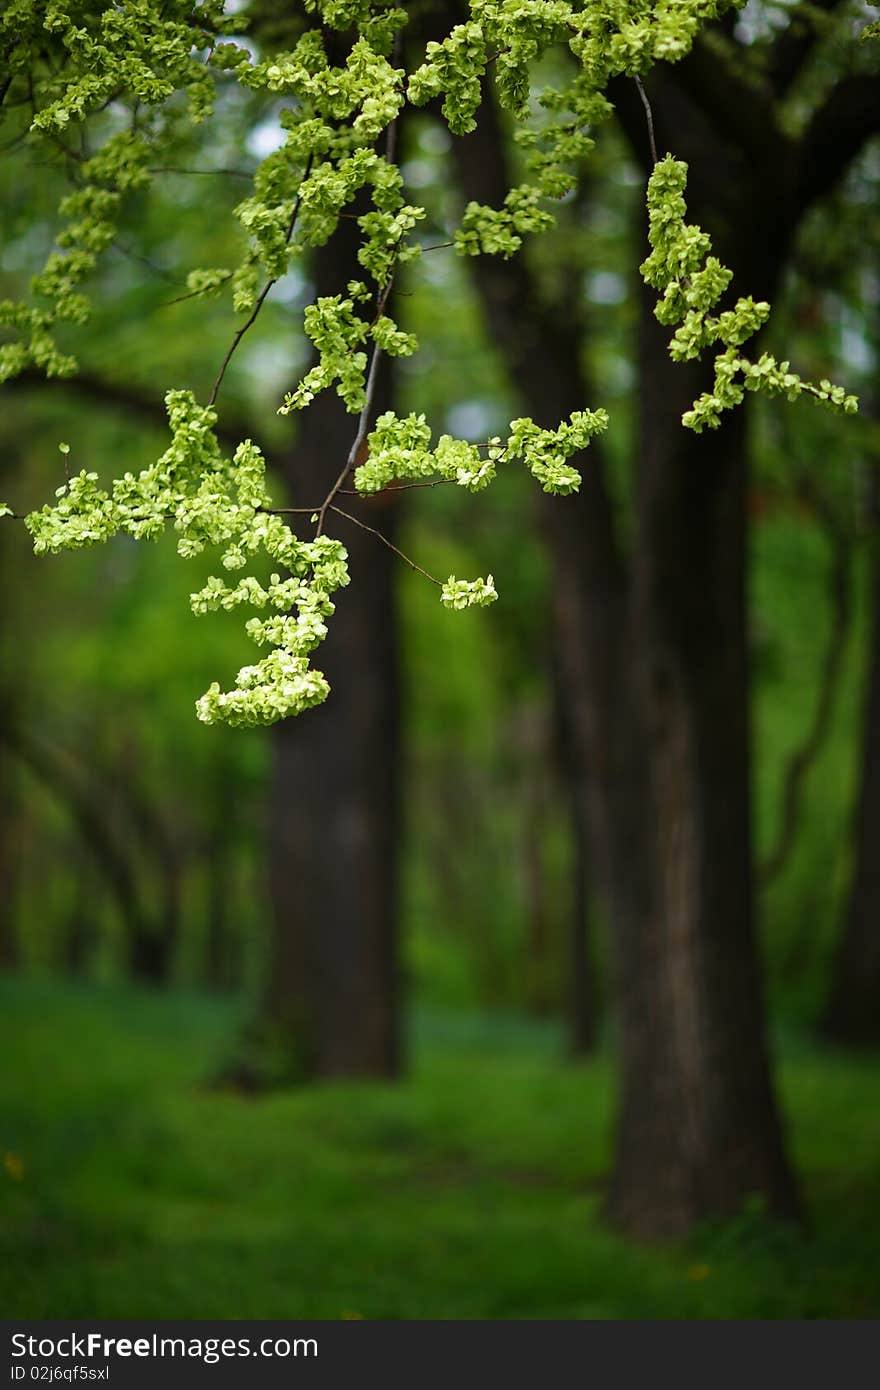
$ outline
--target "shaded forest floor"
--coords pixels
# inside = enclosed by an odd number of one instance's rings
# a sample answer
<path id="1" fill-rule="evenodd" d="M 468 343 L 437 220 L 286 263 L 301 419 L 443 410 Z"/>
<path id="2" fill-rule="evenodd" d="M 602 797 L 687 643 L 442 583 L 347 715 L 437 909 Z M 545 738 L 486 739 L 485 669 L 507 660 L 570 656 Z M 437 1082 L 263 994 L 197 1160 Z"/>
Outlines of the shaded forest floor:
<path id="1" fill-rule="evenodd" d="M 277 1318 L 709 1318 L 868 1317 L 880 1315 L 880 1081 L 878 1064 L 813 1051 L 793 1040 L 783 1046 L 782 1084 L 796 1158 L 807 1190 L 813 1228 L 808 1239 L 768 1224 L 755 1211 L 672 1250 L 638 1250 L 603 1229 L 598 1214 L 602 1177 L 607 1167 L 612 1075 L 607 1059 L 572 1068 L 561 1063 L 554 1031 L 524 1022 L 432 1016 L 418 1019 L 411 1077 L 404 1085 L 341 1084 L 253 1099 L 213 1092 L 204 1085 L 238 1025 L 235 1008 L 196 996 L 150 997 L 132 990 L 85 988 L 0 981 L 0 1304 L 6 1317 Z"/>

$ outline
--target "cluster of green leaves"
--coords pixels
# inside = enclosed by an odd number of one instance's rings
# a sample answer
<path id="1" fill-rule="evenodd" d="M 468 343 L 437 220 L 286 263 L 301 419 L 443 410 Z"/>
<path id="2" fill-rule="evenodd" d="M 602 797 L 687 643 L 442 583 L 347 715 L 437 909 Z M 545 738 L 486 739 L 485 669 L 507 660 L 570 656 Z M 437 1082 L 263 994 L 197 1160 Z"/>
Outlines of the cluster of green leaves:
<path id="1" fill-rule="evenodd" d="M 719 426 L 722 412 L 743 402 L 746 389 L 773 396 L 783 394 L 791 401 L 806 393 L 832 409 L 849 413 L 857 411 L 857 398 L 824 379 L 817 384 L 805 381 L 782 362 L 766 352 L 754 363 L 740 354 L 739 348 L 760 330 L 770 316 L 770 304 L 747 297 L 738 298 L 734 306 L 715 315 L 711 313 L 732 281 L 733 273 L 711 254 L 711 240 L 699 226 L 685 223 L 687 165 L 669 155 L 654 168 L 648 187 L 649 240 L 653 250 L 640 269 L 647 283 L 663 293 L 655 308 L 656 318 L 666 326 L 678 325 L 670 343 L 670 354 L 676 362 L 699 358 L 705 349 L 720 345 L 714 364 L 715 378 L 712 392 L 705 392 L 682 417 L 683 424 L 697 432 Z"/>
<path id="2" fill-rule="evenodd" d="M 475 493 L 484 489 L 496 476 L 496 464 L 505 459 L 522 458 L 545 492 L 565 495 L 578 489 L 582 476 L 568 460 L 588 446 L 594 436 L 607 427 L 607 413 L 600 410 L 577 412 L 555 430 L 541 429 L 528 418 L 513 420 L 506 445 L 496 436 L 481 446 L 443 434 L 431 450 L 431 430 L 423 414 L 398 417 L 392 410 L 380 416 L 369 438 L 369 459 L 355 471 L 355 487 L 364 494 L 376 493 L 396 483 L 419 481 L 448 481 Z"/>
<path id="3" fill-rule="evenodd" d="M 404 106 L 439 101 L 454 136 L 472 130 L 490 73 L 501 104 L 517 123 L 531 179 L 509 190 L 501 209 L 470 203 L 452 237 L 459 254 L 513 255 L 526 237 L 554 224 L 548 203 L 570 193 L 594 128 L 611 110 L 605 91 L 612 76 L 637 75 L 687 53 L 701 25 L 730 6 L 731 0 L 470 0 L 468 13 L 409 75 L 399 65 L 398 41 L 408 10 L 392 0 L 302 0 L 306 26 L 284 51 L 261 54 L 235 37 L 247 23 L 245 13 L 226 14 L 223 0 L 142 0 L 124 7 L 97 0 L 71 7 L 60 0 L 12 0 L 0 20 L 0 50 L 14 54 L 8 91 L 31 110 L 29 141 L 62 149 L 77 184 L 59 210 L 67 222 L 29 300 L 0 304 L 0 323 L 19 336 L 0 345 L 0 379 L 34 365 L 51 374 L 70 374 L 77 364 L 53 336 L 59 325 L 80 323 L 89 311 L 82 286 L 113 237 L 123 197 L 148 185 L 156 152 L 171 145 L 181 124 L 198 124 L 211 114 L 216 82 L 234 83 L 278 110 L 283 139 L 256 169 L 251 192 L 234 210 L 245 241 L 238 265 L 196 269 L 187 280 L 192 294 L 230 290 L 235 312 L 246 317 L 233 349 L 275 282 L 333 236 L 358 199 L 359 262 L 366 276 L 308 306 L 303 323 L 318 360 L 285 397 L 279 414 L 305 409 L 318 393 L 334 387 L 364 436 L 378 355 L 411 356 L 419 344 L 384 311 L 395 274 L 423 253 L 417 232 L 425 209 L 407 200 L 402 171 L 394 161 L 394 126 Z M 225 568 L 241 568 L 260 551 L 281 567 L 266 587 L 251 574 L 233 588 L 215 578 L 193 599 L 196 612 L 247 605 L 275 615 L 248 621 L 250 636 L 272 648 L 262 661 L 241 671 L 231 692 L 213 686 L 197 705 L 205 722 L 263 723 L 309 707 L 327 696 L 327 682 L 308 662 L 332 612 L 331 593 L 347 580 L 344 549 L 321 534 L 340 461 L 330 461 L 327 499 L 305 499 L 317 522 L 313 540 L 301 541 L 271 507 L 259 450 L 248 440 L 227 460 L 217 446 L 214 409 L 224 364 L 207 409 L 186 392 L 169 392 L 173 445 L 153 467 L 103 488 L 94 474 L 82 473 L 63 486 L 58 501 L 27 518 L 38 551 L 51 551 L 103 541 L 120 531 L 147 540 L 173 524 L 184 556 L 208 544 L 223 546 Z M 731 277 L 708 256 L 708 239 L 683 223 L 684 166 L 667 159 L 650 182 L 652 253 L 644 273 L 663 293 L 664 322 L 681 322 L 672 349 L 683 358 L 721 340 L 716 393 L 699 402 L 686 422 L 698 428 L 742 396 L 743 387 L 811 393 L 852 409 L 836 388 L 807 386 L 770 358 L 747 364 L 736 349 L 766 318 L 766 307 L 745 299 L 715 319 L 708 314 Z M 443 434 L 434 447 L 424 417 L 383 414 L 369 437 L 369 456 L 354 473 L 355 488 L 369 494 L 408 480 L 447 480 L 476 493 L 492 480 L 499 460 L 519 458 L 546 492 L 568 494 L 580 486 L 575 457 L 607 423 L 606 412 L 583 410 L 549 431 L 524 418 L 511 423 L 509 440 L 478 445 Z M 440 598 L 453 609 L 493 601 L 494 581 L 448 579 Z M 535 66 L 554 45 L 575 57 L 572 77 L 559 89 L 542 86 Z M 65 142 L 75 125 L 103 138 L 99 149 L 86 155 Z"/>
<path id="4" fill-rule="evenodd" d="M 626 0 L 622 3 L 573 4 L 563 0 L 471 0 L 469 20 L 454 27 L 445 40 L 428 44 L 424 63 L 412 74 L 406 92 L 416 106 L 443 98 L 442 112 L 453 134 L 464 135 L 475 129 L 478 109 L 483 98 L 482 77 L 492 67 L 499 103 L 521 125 L 515 137 L 528 152 L 527 167 L 534 180 L 511 188 L 500 209 L 469 202 L 454 242 L 460 254 L 495 254 L 507 258 L 519 250 L 524 235 L 539 233 L 554 225 L 555 218 L 542 202 L 563 197 L 577 185 L 576 165 L 593 149 L 592 131 L 613 110 L 605 94 L 611 79 L 621 75 L 638 77 L 660 61 L 674 62 L 687 55 L 701 26 L 737 4 L 737 0 Z M 576 74 L 561 88 L 547 87 L 534 92 L 534 66 L 551 48 L 564 43 L 577 62 Z M 534 103 L 550 117 L 535 126 L 531 121 Z"/>
<path id="5" fill-rule="evenodd" d="M 179 91 L 186 94 L 189 119 L 197 125 L 210 116 L 214 99 L 214 78 L 201 54 L 212 51 L 218 35 L 236 23 L 223 14 L 224 0 L 172 0 L 166 5 L 67 4 L 50 0 L 11 0 L 0 17 L 0 46 L 6 71 L 4 96 L 26 92 L 31 105 L 31 139 L 63 154 L 75 168 L 76 189 L 60 204 L 59 213 L 66 222 L 44 267 L 31 286 L 36 301 L 0 301 L 0 325 L 15 331 L 15 338 L 0 345 L 0 382 L 34 365 L 50 376 L 68 376 L 76 372 L 76 358 L 57 344 L 56 328 L 66 323 L 81 324 L 88 316 L 89 302 L 81 287 L 115 237 L 122 195 L 150 184 L 149 164 L 170 134 L 164 108 Z M 124 98 L 140 115 L 140 120 L 110 132 L 98 153 L 90 158 L 64 140 L 71 131 Z"/>
<path id="6" fill-rule="evenodd" d="M 234 689 L 224 693 L 215 682 L 197 704 L 198 715 L 205 723 L 266 724 L 324 701 L 330 688 L 322 674 L 310 667 L 309 654 L 327 633 L 325 619 L 335 611 L 330 595 L 349 581 L 346 552 L 340 541 L 324 536 L 301 542 L 280 516 L 269 511 L 263 454 L 249 439 L 241 443 L 230 460 L 223 453 L 215 435 L 216 411 L 198 405 L 189 391 L 172 391 L 166 399 L 173 442 L 156 463 L 135 475 L 127 472 L 106 490 L 94 472 L 80 471 L 57 490 L 57 500 L 25 518 L 37 553 L 55 553 L 106 541 L 121 533 L 137 539 L 154 539 L 170 524 L 177 534 L 179 555 L 192 558 L 209 546 L 222 547 L 222 565 L 228 572 L 243 569 L 251 557 L 263 554 L 286 571 L 287 579 L 274 571 L 265 585 L 249 575 L 233 586 L 214 576 L 190 601 L 196 615 L 246 604 L 259 610 L 274 610 L 274 617 L 250 619 L 245 628 L 257 645 L 273 644 L 268 657 L 239 671 Z"/>

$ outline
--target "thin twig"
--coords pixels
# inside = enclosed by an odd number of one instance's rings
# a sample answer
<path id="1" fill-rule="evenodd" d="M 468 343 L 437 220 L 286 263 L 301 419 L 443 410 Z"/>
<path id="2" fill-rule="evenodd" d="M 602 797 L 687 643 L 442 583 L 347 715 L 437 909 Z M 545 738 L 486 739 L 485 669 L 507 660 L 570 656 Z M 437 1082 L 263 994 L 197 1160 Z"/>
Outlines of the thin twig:
<path id="1" fill-rule="evenodd" d="M 153 175 L 215 176 L 224 176 L 250 180 L 254 176 L 249 171 L 226 167 L 202 169 L 162 166 L 150 168 L 148 172 Z"/>
<path id="2" fill-rule="evenodd" d="M 209 399 L 209 407 L 213 407 L 216 402 L 222 382 L 231 359 L 244 336 L 256 320 L 271 289 L 280 277 L 276 276 L 269 279 L 262 289 L 252 312 L 243 326 L 237 332 L 222 362 Z M 295 200 L 285 237 L 285 246 L 288 246 L 292 238 L 301 202 L 301 192 L 302 184 L 308 178 L 312 162 L 311 154 L 307 162 L 298 194 Z"/>
<path id="3" fill-rule="evenodd" d="M 258 507 L 256 510 L 261 513 L 275 515 L 303 515 L 308 514 L 313 515 L 318 512 L 319 508 L 317 505 L 312 507 L 281 507 L 277 508 L 267 507 Z"/>
<path id="4" fill-rule="evenodd" d="M 155 276 L 175 286 L 180 284 L 173 274 L 147 257 L 115 239 L 108 244 L 116 253 L 128 259 L 143 265 L 149 269 Z"/>
<path id="5" fill-rule="evenodd" d="M 230 271 L 224 275 L 216 284 L 207 285 L 202 287 L 185 293 L 163 302 L 157 307 L 161 308 L 170 307 L 197 297 L 210 293 L 229 281 L 235 272 Z"/>
<path id="6" fill-rule="evenodd" d="M 652 109 L 646 91 L 640 78 L 637 74 L 634 79 L 645 111 L 647 124 L 650 150 L 653 166 L 659 162 L 655 137 Z"/>
<path id="7" fill-rule="evenodd" d="M 315 539 L 322 534 L 327 512 L 356 463 L 362 447 L 368 435 L 378 377 L 378 368 L 382 353 L 378 343 L 374 343 L 366 382 L 364 403 L 358 419 L 358 427 L 344 466 L 332 486 L 319 510 Z M 393 284 L 393 269 L 377 297 L 376 311 L 371 328 L 375 325 L 383 315 Z M 397 116 L 389 126 L 386 144 L 389 161 L 395 145 Z"/>
<path id="8" fill-rule="evenodd" d="M 339 489 L 339 495 L 356 496 L 366 501 L 382 497 L 388 494 L 419 488 L 432 488 L 437 486 L 454 482 L 452 478 L 440 478 L 431 480 L 391 485 L 372 493 L 364 493 L 355 488 L 350 489 L 344 488 Z"/>
<path id="9" fill-rule="evenodd" d="M 415 571 L 437 586 L 443 588 L 442 582 L 427 572 L 391 542 L 384 534 L 334 505 L 329 510 L 379 539 L 383 544 Z"/>

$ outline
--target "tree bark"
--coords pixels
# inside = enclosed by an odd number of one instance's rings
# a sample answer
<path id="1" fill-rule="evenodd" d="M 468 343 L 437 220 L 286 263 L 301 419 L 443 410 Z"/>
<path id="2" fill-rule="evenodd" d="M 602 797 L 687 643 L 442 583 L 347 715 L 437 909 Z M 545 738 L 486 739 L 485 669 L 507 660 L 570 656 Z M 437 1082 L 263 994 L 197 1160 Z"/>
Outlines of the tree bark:
<path id="1" fill-rule="evenodd" d="M 633 894 L 626 851 L 620 846 L 615 865 L 617 1000 L 622 1052 L 622 1092 L 609 1211 L 623 1229 L 649 1237 L 681 1234 L 706 1215 L 734 1213 L 750 1195 L 759 1194 L 776 1214 L 795 1215 L 798 1205 L 783 1146 L 767 1052 L 755 933 L 751 846 L 750 749 L 745 604 L 745 412 L 738 411 L 711 437 L 694 436 L 681 428 L 681 415 L 702 388 L 701 374 L 670 362 L 665 336 L 643 296 L 640 355 L 640 442 L 629 652 L 635 722 L 626 733 L 627 744 L 642 749 L 643 780 L 638 823 L 647 878 Z"/>
<path id="2" fill-rule="evenodd" d="M 286 1072 L 299 1078 L 396 1074 L 400 1067 L 396 868 L 399 842 L 400 716 L 393 583 L 394 556 L 376 538 L 332 515 L 327 528 L 345 541 L 353 583 L 334 597 L 336 608 L 326 641 L 315 655 L 333 687 L 329 700 L 302 720 L 285 720 L 274 728 L 270 827 L 270 875 L 274 920 L 264 1014 L 273 1042 L 286 1055 Z M 347 454 L 357 425 L 333 392 L 325 392 L 303 413 L 287 474 L 293 506 L 321 503 Z M 359 273 L 353 222 L 345 221 L 330 247 L 316 254 L 316 294 L 335 293 Z M 345 495 L 339 504 L 389 536 L 394 524 L 393 508 L 381 500 L 366 503 Z M 389 385 L 386 374 L 378 410 L 387 408 Z"/>
<path id="3" fill-rule="evenodd" d="M 707 1216 L 734 1212 L 756 1193 L 779 1215 L 798 1211 L 794 1184 L 786 1161 L 768 1060 L 755 938 L 751 854 L 750 762 L 745 607 L 745 415 L 738 411 L 716 435 L 696 436 L 682 429 L 681 415 L 706 385 L 705 371 L 671 363 L 666 339 L 642 291 L 639 351 L 639 442 L 634 473 L 636 537 L 629 567 L 620 560 L 600 454 L 593 445 L 583 462 L 584 482 L 575 500 L 547 499 L 543 510 L 555 570 L 557 658 L 590 854 L 607 903 L 613 932 L 622 1086 L 608 1213 L 617 1225 L 643 1238 L 677 1236 Z M 473 267 L 490 325 L 525 404 L 541 423 L 553 422 L 591 402 L 579 364 L 582 334 L 571 305 L 543 305 L 523 260 L 509 267 L 477 261 Z M 724 234 L 721 255 L 734 248 L 749 292 L 768 291 L 784 253 L 789 222 L 779 221 L 770 255 L 762 256 L 766 226 L 753 231 L 747 218 L 758 180 L 710 134 L 698 113 L 666 84 L 662 109 L 673 147 L 704 172 L 691 181 L 691 214 Z M 481 168 L 498 167 L 502 145 L 487 116 L 471 147 L 482 138 L 495 153 L 458 157 L 467 197 Z M 767 219 L 774 218 L 773 192 L 763 189 Z"/>
<path id="4" fill-rule="evenodd" d="M 642 768 L 638 807 L 622 807 L 614 820 L 631 819 L 612 847 L 615 909 L 616 992 L 622 1056 L 622 1090 L 608 1211 L 618 1226 L 643 1237 L 678 1236 L 707 1216 L 733 1214 L 755 1195 L 776 1215 L 796 1217 L 800 1203 L 785 1151 L 768 1054 L 755 926 L 746 601 L 747 408 L 730 412 L 719 430 L 696 435 L 682 427 L 681 415 L 711 382 L 711 364 L 677 365 L 668 356 L 669 331 L 657 323 L 648 293 L 640 286 L 635 538 L 632 552 L 624 681 L 628 693 L 613 741 L 632 779 L 634 755 Z M 729 130 L 718 136 L 702 109 L 683 95 L 674 74 L 655 81 L 665 143 L 689 162 L 688 219 L 709 229 L 720 258 L 734 269 L 737 291 L 771 299 L 787 254 L 793 216 L 784 180 L 772 178 L 775 143 L 768 135 L 765 156 L 735 148 Z M 636 94 L 626 91 L 633 115 L 623 123 L 644 158 L 644 122 Z M 636 834 L 641 875 L 633 879 L 626 839 Z"/>

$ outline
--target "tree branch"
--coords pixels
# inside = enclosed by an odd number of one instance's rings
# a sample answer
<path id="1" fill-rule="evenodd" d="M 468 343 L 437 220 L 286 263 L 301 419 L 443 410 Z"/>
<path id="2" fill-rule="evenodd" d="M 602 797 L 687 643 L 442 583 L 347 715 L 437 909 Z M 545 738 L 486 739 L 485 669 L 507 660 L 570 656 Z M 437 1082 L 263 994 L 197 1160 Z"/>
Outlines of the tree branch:
<path id="1" fill-rule="evenodd" d="M 652 107 L 640 77 L 636 76 L 634 80 L 644 109 L 652 164 L 654 167 L 658 162 L 658 154 L 655 133 Z"/>
<path id="2" fill-rule="evenodd" d="M 374 343 L 366 385 L 364 404 L 359 416 L 357 429 L 343 468 L 337 477 L 319 509 L 317 526 L 315 535 L 317 539 L 322 533 L 327 512 L 346 479 L 356 464 L 367 437 L 374 404 L 381 353 L 378 343 Z M 391 289 L 392 282 L 390 278 L 379 297 L 377 308 L 376 319 L 381 317 Z"/>
<path id="3" fill-rule="evenodd" d="M 356 463 L 366 441 L 373 409 L 378 379 L 378 370 L 382 354 L 378 342 L 374 341 L 373 349 L 366 383 L 364 404 L 360 413 L 357 429 L 344 466 L 331 487 L 319 510 L 315 538 L 322 534 L 327 512 Z M 392 289 L 394 278 L 394 261 L 386 281 L 377 294 L 373 326 L 382 317 Z M 387 129 L 385 143 L 385 156 L 389 164 L 393 163 L 396 150 L 399 115 L 395 115 Z M 393 61 L 398 62 L 401 48 L 402 35 L 399 29 L 395 36 L 393 48 Z"/>
<path id="4" fill-rule="evenodd" d="M 877 75 L 857 74 L 843 78 L 832 90 L 822 105 L 815 112 L 800 142 L 795 191 L 796 214 L 801 215 L 834 187 L 870 138 L 880 133 L 880 79 Z"/>
<path id="5" fill-rule="evenodd" d="M 167 412 L 162 400 L 135 386 L 120 384 L 91 371 L 85 371 L 68 378 L 48 378 L 36 368 L 28 368 L 9 383 L 5 389 L 43 390 L 48 389 L 67 391 L 111 410 L 132 414 L 162 430 L 168 430 Z M 227 415 L 225 423 L 219 422 L 216 429 L 218 439 L 226 448 L 233 449 L 245 438 L 251 437 L 256 433 L 253 423 L 242 417 L 231 418 Z M 264 450 L 264 456 L 271 465 L 281 467 L 281 461 L 275 454 Z"/>
<path id="6" fill-rule="evenodd" d="M 583 324 L 577 296 L 571 295 L 548 302 L 521 252 L 506 263 L 487 255 L 469 258 L 469 266 L 492 340 L 500 353 L 513 388 L 536 419 L 554 424 L 582 407 L 590 392 L 581 367 Z M 612 612 L 622 599 L 625 577 L 605 475 L 601 446 L 594 440 L 590 447 L 590 465 L 578 493 L 565 501 L 549 499 L 550 524 L 578 529 L 586 583 L 605 606 L 612 622 Z M 501 206 L 510 183 L 504 139 L 488 85 L 475 132 L 453 141 L 452 152 L 464 198 Z M 644 114 L 639 105 L 641 125 L 644 132 Z M 633 83 L 626 83 L 634 97 Z"/>
<path id="7" fill-rule="evenodd" d="M 757 79 L 752 80 L 748 74 L 748 63 L 742 50 L 717 34 L 698 38 L 689 55 L 664 74 L 668 81 L 673 81 L 700 109 L 718 136 L 762 167 L 782 157 L 779 148 L 783 138 L 777 124 L 773 104 Z M 728 47 L 735 49 L 728 57 L 724 50 Z"/>
<path id="8" fill-rule="evenodd" d="M 779 34 L 772 45 L 767 75 L 771 87 L 777 97 L 784 97 L 797 80 L 810 58 L 822 33 L 821 22 L 817 23 L 813 11 L 824 11 L 828 16 L 841 6 L 842 0 L 811 0 L 810 6 L 800 13 L 794 12 L 789 23 Z"/>
<path id="9" fill-rule="evenodd" d="M 433 576 L 421 567 L 391 542 L 384 534 L 334 505 L 329 509 L 334 513 L 375 537 L 398 557 L 414 570 L 437 586 L 442 588 L 442 582 Z"/>
<path id="10" fill-rule="evenodd" d="M 150 932 L 149 920 L 138 890 L 135 872 L 129 859 L 120 848 L 98 797 L 92 794 L 92 789 L 74 773 L 61 754 L 43 741 L 39 742 L 22 730 L 5 726 L 0 728 L 0 739 L 19 760 L 66 806 L 77 829 L 95 857 L 96 863 L 117 903 L 124 921 L 136 932 Z"/>
<path id="11" fill-rule="evenodd" d="M 216 377 L 208 403 L 211 408 L 215 405 L 224 376 L 231 360 L 241 341 L 256 320 L 269 293 L 280 277 L 276 276 L 267 280 L 259 295 L 252 312 L 247 320 L 237 332 L 224 358 Z M 285 237 L 285 247 L 289 245 L 294 232 L 301 203 L 301 192 L 298 192 L 294 202 Z M 310 173 L 313 157 L 309 155 L 300 185 L 300 189 Z"/>

